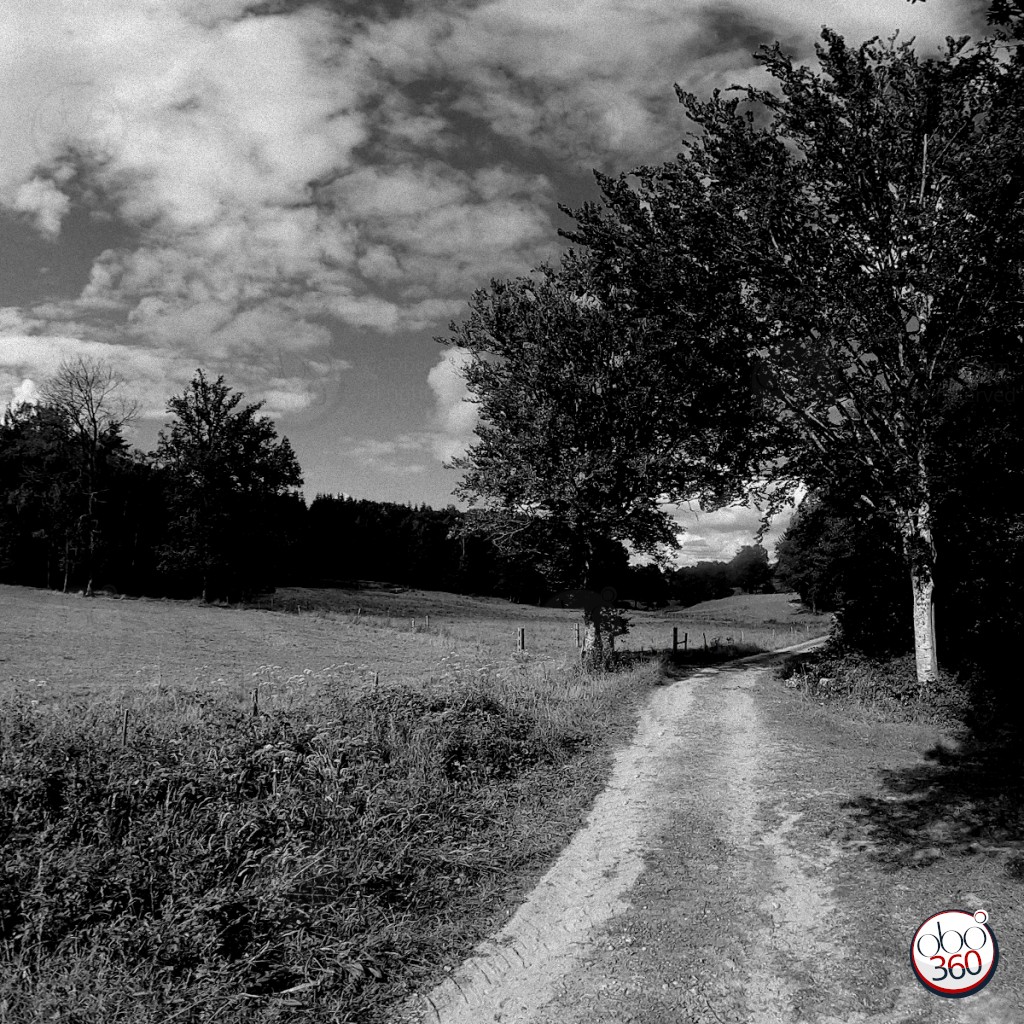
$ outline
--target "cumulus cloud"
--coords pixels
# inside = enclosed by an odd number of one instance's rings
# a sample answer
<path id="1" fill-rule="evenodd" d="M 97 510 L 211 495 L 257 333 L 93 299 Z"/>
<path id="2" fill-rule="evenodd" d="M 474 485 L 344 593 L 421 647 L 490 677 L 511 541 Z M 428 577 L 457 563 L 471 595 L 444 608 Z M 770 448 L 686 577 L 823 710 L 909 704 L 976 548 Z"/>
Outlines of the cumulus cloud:
<path id="1" fill-rule="evenodd" d="M 12 332 L 11 327 L 38 329 L 40 325 L 22 320 L 16 324 L 8 311 L 0 311 L 0 390 L 31 394 L 26 384 L 52 376 L 63 362 L 84 358 L 107 364 L 130 383 L 133 398 L 140 403 L 139 414 L 146 418 L 161 418 L 165 415 L 167 399 L 185 388 L 199 365 L 194 352 L 119 342 L 90 340 L 70 335 Z M 272 416 L 294 414 L 315 403 L 324 384 L 348 366 L 342 361 L 319 365 L 319 377 L 310 379 L 305 363 L 290 367 L 278 352 L 273 352 L 261 363 L 234 368 L 228 381 L 231 386 L 245 392 L 249 400 L 265 400 L 265 412 Z"/>
<path id="2" fill-rule="evenodd" d="M 417 153 L 422 144 L 439 149 L 448 121 L 430 106 L 394 94 L 366 47 L 367 33 L 358 21 L 315 4 L 253 17 L 244 3 L 173 0 L 160 4 L 99 0 L 79 5 L 45 0 L 0 14 L 0 122 L 6 133 L 0 161 L 0 204 L 29 218 L 40 232 L 54 239 L 84 183 L 134 235 L 132 243 L 97 256 L 87 286 L 62 311 L 93 338 L 108 338 L 111 318 L 121 316 L 123 344 L 178 351 L 213 368 L 228 358 L 247 377 L 266 370 L 266 354 L 273 349 L 309 355 L 306 377 L 326 361 L 338 370 L 346 360 L 328 353 L 332 340 L 325 319 L 389 334 L 439 325 L 454 313 L 483 272 L 497 276 L 525 271 L 535 262 L 537 245 L 554 232 L 538 201 L 552 198 L 544 176 L 494 164 L 465 168 Z M 384 160 L 358 152 L 372 143 Z M 282 407 L 295 405 L 297 392 L 280 397 Z"/>
<path id="3" fill-rule="evenodd" d="M 761 44 L 779 40 L 799 58 L 810 58 L 824 22 L 856 43 L 877 34 L 887 38 L 899 25 L 905 37 L 916 35 L 922 48 L 933 49 L 946 37 L 979 28 L 977 4 L 965 2 L 912 6 L 901 0 L 869 0 L 856 4 L 792 0 L 766 5 L 747 0 L 687 0 L 585 0 L 571 4 L 553 4 L 540 0 L 491 0 L 486 3 L 421 8 L 402 21 L 379 25 L 371 32 L 367 48 L 400 86 L 413 86 L 441 75 L 459 82 L 453 108 L 488 125 L 491 130 L 518 142 L 574 158 L 586 167 L 624 159 L 640 162 L 676 144 L 683 125 L 672 90 L 673 82 L 700 93 L 737 83 L 764 81 L 750 54 Z"/>
<path id="4" fill-rule="evenodd" d="M 470 360 L 470 356 L 460 349 L 450 348 L 444 352 L 439 361 L 428 373 L 428 384 L 434 396 L 435 406 L 433 419 L 437 430 L 433 438 L 434 455 L 443 462 L 463 455 L 473 438 L 473 432 L 478 419 L 478 406 L 470 400 L 470 394 L 462 371 Z"/>
<path id="5" fill-rule="evenodd" d="M 679 565 L 693 565 L 701 561 L 729 561 L 742 546 L 757 543 L 756 534 L 760 526 L 761 514 L 756 508 L 745 504 L 738 504 L 713 512 L 703 512 L 691 507 L 668 509 L 682 529 L 679 538 L 681 548 L 676 558 Z M 776 545 L 792 519 L 792 510 L 783 510 L 772 522 L 770 528 L 761 542 L 768 551 L 770 557 L 774 557 Z"/>
<path id="6" fill-rule="evenodd" d="M 184 385 L 199 364 L 267 402 L 269 411 L 290 415 L 316 404 L 349 365 L 345 332 L 366 329 L 387 338 L 443 325 L 488 278 L 521 274 L 558 249 L 552 217 L 562 184 L 593 166 L 620 168 L 672 154 L 685 127 L 671 84 L 702 92 L 757 76 L 750 54 L 757 45 L 777 38 L 806 58 L 824 20 L 856 40 L 900 26 L 930 50 L 946 35 L 970 31 L 977 4 L 952 0 L 912 6 L 900 0 L 755 3 L 751 0 L 582 0 L 566 5 L 537 0 L 459 0 L 406 6 L 398 14 L 355 12 L 351 5 L 309 3 L 254 6 L 249 0 L 35 0 L 0 7 L 0 205 L 58 242 L 78 206 L 109 218 L 122 240 L 96 256 L 84 289 L 23 310 L 3 330 L 0 387 L 11 393 L 24 379 L 43 379 L 62 358 L 82 354 L 105 358 L 139 384 L 144 410 L 160 416 L 169 390 Z M 448 458 L 465 450 L 476 414 L 460 390 L 458 357 L 447 353 L 429 373 L 424 398 L 434 402 L 433 418 L 416 438 L 424 457 Z"/>
<path id="7" fill-rule="evenodd" d="M 55 237 L 59 234 L 62 219 L 70 207 L 70 199 L 58 189 L 52 180 L 47 180 L 36 177 L 20 185 L 14 193 L 9 206 L 17 212 L 28 214 L 32 217 L 39 231 L 45 235 Z"/>
<path id="8" fill-rule="evenodd" d="M 26 378 L 13 388 L 13 396 L 10 404 L 12 408 L 17 408 L 24 405 L 33 405 L 38 403 L 39 399 L 39 393 L 36 385 L 33 380 Z"/>

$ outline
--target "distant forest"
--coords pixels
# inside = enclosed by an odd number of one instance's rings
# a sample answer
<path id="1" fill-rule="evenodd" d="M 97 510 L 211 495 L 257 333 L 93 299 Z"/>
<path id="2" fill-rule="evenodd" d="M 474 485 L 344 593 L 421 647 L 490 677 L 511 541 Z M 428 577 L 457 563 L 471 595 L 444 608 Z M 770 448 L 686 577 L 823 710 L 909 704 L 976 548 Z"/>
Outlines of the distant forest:
<path id="1" fill-rule="evenodd" d="M 103 365 L 82 360 L 65 366 L 43 388 L 40 402 L 8 409 L 0 423 L 0 582 L 87 593 L 105 590 L 128 594 L 239 601 L 284 585 L 343 586 L 366 580 L 539 603 L 577 582 L 551 551 L 507 555 L 491 538 L 467 530 L 467 514 L 452 505 L 444 510 L 319 493 L 308 507 L 299 492 L 302 471 L 286 438 L 279 438 L 271 421 L 224 383 L 198 372 L 186 391 L 168 401 L 169 420 L 153 453 L 132 449 L 122 435 L 133 411 L 123 398 L 125 383 Z M 631 565 L 624 546 L 609 541 L 602 554 L 602 580 L 631 605 L 662 606 L 671 601 L 689 604 L 730 594 L 737 588 L 752 592 L 771 588 L 772 574 L 764 548 L 750 544 L 731 560 L 666 571 L 654 565 Z"/>

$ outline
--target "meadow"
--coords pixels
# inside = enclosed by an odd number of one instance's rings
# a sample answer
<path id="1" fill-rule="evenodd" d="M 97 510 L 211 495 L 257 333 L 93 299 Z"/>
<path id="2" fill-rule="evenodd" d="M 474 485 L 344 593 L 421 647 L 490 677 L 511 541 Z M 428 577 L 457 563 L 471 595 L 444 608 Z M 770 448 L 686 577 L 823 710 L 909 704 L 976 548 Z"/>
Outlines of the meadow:
<path id="1" fill-rule="evenodd" d="M 455 965 L 474 942 L 498 926 L 575 831 L 607 776 L 613 750 L 628 739 L 644 697 L 660 678 L 660 660 L 640 658 L 621 671 L 589 676 L 578 669 L 574 624 L 579 612 L 391 588 L 277 593 L 272 609 L 230 609 L 167 601 L 94 599 L 0 586 L 0 967 L 0 1021 L 81 1020 L 110 1022 L 383 1021 L 394 1003 Z M 801 615 L 785 594 L 714 602 L 715 607 L 640 613 L 624 647 L 668 646 L 673 625 L 725 636 L 741 629 L 778 646 L 822 625 Z M 518 628 L 527 629 L 526 651 L 515 650 Z"/>

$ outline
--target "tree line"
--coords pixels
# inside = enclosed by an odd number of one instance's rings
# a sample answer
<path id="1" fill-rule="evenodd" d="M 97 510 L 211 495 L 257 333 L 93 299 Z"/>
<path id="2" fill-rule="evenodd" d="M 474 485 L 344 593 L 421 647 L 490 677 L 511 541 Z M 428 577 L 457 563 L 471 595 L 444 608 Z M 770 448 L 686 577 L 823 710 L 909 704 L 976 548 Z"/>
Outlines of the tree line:
<path id="1" fill-rule="evenodd" d="M 462 531 L 464 515 L 453 506 L 443 510 L 321 494 L 308 507 L 299 492 L 302 471 L 287 438 L 279 438 L 272 421 L 219 378 L 211 381 L 201 369 L 182 393 L 167 400 L 169 419 L 153 452 L 132 448 L 124 435 L 137 410 L 127 382 L 102 362 L 82 359 L 65 363 L 41 387 L 39 401 L 7 408 L 0 426 L 0 581 L 91 594 L 99 588 L 123 593 L 223 600 L 247 599 L 281 584 L 316 586 L 370 580 L 458 592 L 499 595 L 517 601 L 539 602 L 570 582 L 552 557 L 526 559 L 504 555 L 490 539 Z M 611 545 L 605 554 L 609 583 L 627 586 L 628 558 L 622 546 Z"/>
<path id="2" fill-rule="evenodd" d="M 262 585 L 280 571 L 286 560 L 288 527 L 301 503 L 296 491 L 301 482 L 300 468 L 287 438 L 279 438 L 270 419 L 260 414 L 261 403 L 243 404 L 243 395 L 198 371 L 186 390 L 168 400 L 169 420 L 154 451 L 147 453 L 131 448 L 124 434 L 136 411 L 125 381 L 102 362 L 82 359 L 66 363 L 40 388 L 40 401 L 7 408 L 0 426 L 0 580 L 90 594 L 102 586 L 126 592 L 214 598 L 240 594 Z"/>
<path id="3" fill-rule="evenodd" d="M 412 586 L 508 596 L 516 600 L 541 600 L 548 582 L 534 566 L 504 557 L 484 538 L 459 535 L 460 512 L 319 494 L 308 508 L 301 495 L 302 470 L 287 438 L 279 437 L 272 421 L 220 377 L 212 381 L 201 369 L 182 393 L 167 400 L 168 419 L 153 452 L 132 448 L 124 436 L 137 410 L 127 382 L 101 361 L 82 359 L 65 363 L 40 388 L 39 401 L 7 408 L 0 426 L 0 581 L 91 594 L 100 588 L 128 594 L 223 600 L 247 599 L 283 583 L 308 586 L 377 579 Z"/>
<path id="4" fill-rule="evenodd" d="M 81 359 L 64 365 L 42 386 L 39 402 L 8 408 L 0 426 L 0 581 L 90 594 L 100 588 L 125 593 L 227 600 L 250 598 L 284 584 L 312 586 L 353 585 L 368 581 L 541 603 L 576 583 L 571 564 L 539 535 L 533 558 L 512 557 L 491 539 L 468 528 L 466 513 L 452 506 L 442 509 L 319 493 L 308 506 L 300 494 L 301 470 L 287 438 L 278 438 L 273 422 L 219 378 L 211 380 L 200 369 L 186 390 L 167 401 L 169 419 L 152 453 L 131 448 L 124 435 L 136 411 L 126 382 L 102 363 Z M 771 585 L 767 554 L 761 546 L 747 546 L 732 560 L 666 572 L 656 565 L 632 565 L 623 545 L 608 542 L 600 554 L 603 587 L 613 587 L 625 603 L 655 607 L 674 601 L 686 604 Z"/>

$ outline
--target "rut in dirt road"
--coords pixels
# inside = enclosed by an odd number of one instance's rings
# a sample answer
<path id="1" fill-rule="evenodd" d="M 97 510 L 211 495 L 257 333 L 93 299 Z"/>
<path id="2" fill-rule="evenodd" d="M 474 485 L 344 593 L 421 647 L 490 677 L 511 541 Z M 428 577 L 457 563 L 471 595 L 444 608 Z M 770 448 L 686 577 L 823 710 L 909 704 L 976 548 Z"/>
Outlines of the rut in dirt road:
<path id="1" fill-rule="evenodd" d="M 813 750 L 769 734 L 758 708 L 758 688 L 768 684 L 764 657 L 667 680 L 650 698 L 632 743 L 617 755 L 610 783 L 596 801 L 587 822 L 506 926 L 437 988 L 411 1002 L 403 1019 L 442 1024 L 573 1024 L 634 1021 L 638 1024 L 765 1024 L 945 1021 L 974 1019 L 964 1008 L 941 1007 L 908 977 L 905 986 L 898 971 L 888 1013 L 868 1016 L 860 986 L 872 981 L 848 969 L 855 951 L 845 948 L 842 908 L 836 906 L 826 876 L 839 852 L 820 842 L 810 848 L 800 840 L 800 800 L 808 794 L 793 790 L 794 759 L 801 758 L 804 778 Z"/>

